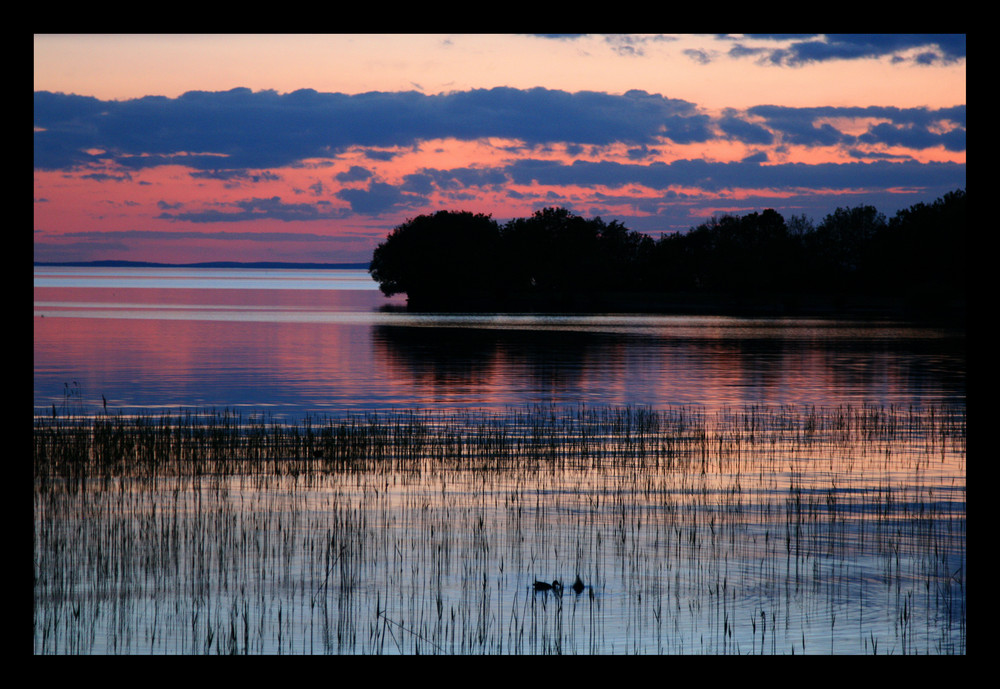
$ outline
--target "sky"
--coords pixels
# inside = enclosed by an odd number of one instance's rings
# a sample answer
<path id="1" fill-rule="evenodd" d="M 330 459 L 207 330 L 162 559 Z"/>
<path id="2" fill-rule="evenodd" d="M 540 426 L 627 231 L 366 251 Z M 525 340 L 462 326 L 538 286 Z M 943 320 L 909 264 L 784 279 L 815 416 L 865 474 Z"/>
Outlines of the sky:
<path id="1" fill-rule="evenodd" d="M 38 261 L 124 260 L 187 263 L 210 261 L 363 262 L 393 228 L 415 216 L 449 210 L 489 214 L 500 223 L 555 205 L 587 218 L 598 216 L 652 236 L 688 230 L 714 217 L 775 209 L 785 217 L 804 216 L 817 224 L 836 209 L 870 204 L 890 218 L 897 211 L 966 187 L 966 38 L 960 34 L 717 34 L 639 35 L 559 34 L 105 35 L 34 35 L 34 259 Z"/>

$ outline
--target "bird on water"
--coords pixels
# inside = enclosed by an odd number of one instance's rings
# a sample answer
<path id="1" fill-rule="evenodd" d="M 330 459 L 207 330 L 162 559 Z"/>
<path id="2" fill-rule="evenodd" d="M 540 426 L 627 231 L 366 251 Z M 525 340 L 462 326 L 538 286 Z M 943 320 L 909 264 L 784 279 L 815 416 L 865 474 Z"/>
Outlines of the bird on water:
<path id="1" fill-rule="evenodd" d="M 553 590 L 557 592 L 561 592 L 563 587 L 561 583 L 557 580 L 554 580 L 550 583 L 536 580 L 533 585 L 534 591 L 546 591 Z"/>

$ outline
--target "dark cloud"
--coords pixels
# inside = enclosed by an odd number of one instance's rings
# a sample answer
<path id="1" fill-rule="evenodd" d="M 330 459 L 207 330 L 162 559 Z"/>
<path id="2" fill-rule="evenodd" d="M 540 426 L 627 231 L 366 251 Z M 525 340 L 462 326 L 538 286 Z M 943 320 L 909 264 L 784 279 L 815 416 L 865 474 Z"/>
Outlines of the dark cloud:
<path id="1" fill-rule="evenodd" d="M 37 92 L 34 99 L 34 164 L 37 169 L 69 168 L 109 160 L 133 169 L 177 163 L 202 171 L 279 167 L 318 157 L 331 157 L 350 147 L 414 146 L 422 141 L 448 137 L 471 140 L 487 137 L 509 138 L 534 146 L 560 142 L 600 145 L 622 142 L 636 145 L 654 143 L 663 137 L 683 144 L 711 139 L 710 119 L 688 102 L 635 90 L 622 95 L 543 89 L 492 88 L 429 96 L 415 92 L 344 94 L 302 90 L 287 94 L 241 88 L 223 92 L 188 92 L 177 98 L 153 96 L 123 101 L 104 101 L 72 95 Z"/>
<path id="2" fill-rule="evenodd" d="M 624 34 L 619 33 L 615 34 L 596 34 L 609 46 L 613 52 L 625 57 L 641 56 L 645 54 L 644 47 L 651 43 L 677 40 L 675 36 L 665 35 L 658 35 Z M 562 41 L 570 41 L 589 36 L 594 36 L 595 34 L 530 34 L 534 37 Z"/>
<path id="3" fill-rule="evenodd" d="M 707 51 L 699 49 L 687 49 L 682 52 L 693 61 L 700 64 L 709 64 L 711 61 L 711 54 Z"/>
<path id="4" fill-rule="evenodd" d="M 793 107 L 768 105 L 751 107 L 745 115 L 749 118 L 763 118 L 762 128 L 781 135 L 783 143 L 803 145 L 854 145 L 858 143 L 893 146 L 904 145 L 917 149 L 925 149 L 940 146 L 952 151 L 965 151 L 966 105 L 961 105 L 942 109 L 879 107 Z M 871 126 L 867 132 L 856 136 L 841 131 L 823 120 L 844 119 L 857 120 L 888 120 Z M 740 138 L 741 128 L 751 126 L 740 119 L 725 118 L 719 125 L 725 132 L 735 131 L 734 138 Z M 740 139 L 750 143 L 764 143 L 747 139 Z"/>
<path id="5" fill-rule="evenodd" d="M 541 38 L 561 40 L 575 40 L 586 36 L 589 34 L 581 33 L 568 34 L 558 33 L 539 33 L 530 35 Z"/>
<path id="6" fill-rule="evenodd" d="M 338 181 L 347 183 L 354 182 L 365 181 L 374 175 L 370 170 L 360 166 L 351 166 L 349 170 L 345 172 L 338 173 L 335 177 Z"/>
<path id="7" fill-rule="evenodd" d="M 340 211 L 323 207 L 327 205 L 321 202 L 317 205 L 284 203 L 278 196 L 268 198 L 254 198 L 236 202 L 230 207 L 235 210 L 220 210 L 212 209 L 172 213 L 164 212 L 157 217 L 161 219 L 199 223 L 237 222 L 266 219 L 275 219 L 287 222 L 296 221 L 309 221 L 329 218 L 340 217 Z"/>
<path id="8" fill-rule="evenodd" d="M 656 156 L 656 151 L 645 145 L 628 149 L 626 152 L 627 157 L 631 160 L 641 160 Z"/>
<path id="9" fill-rule="evenodd" d="M 937 111 L 924 108 L 800 108 L 764 105 L 741 112 L 729 111 L 715 121 L 688 102 L 634 90 L 621 95 L 541 89 L 495 88 L 431 96 L 413 92 L 348 95 L 303 90 L 284 95 L 240 89 L 223 92 L 189 92 L 177 98 L 149 97 L 122 102 L 43 92 L 35 93 L 35 168 L 62 169 L 115 162 L 128 170 L 177 163 L 195 169 L 194 176 L 253 182 L 276 178 L 273 172 L 261 172 L 249 177 L 239 170 L 258 170 L 296 164 L 311 158 L 329 158 L 352 146 L 368 147 L 370 157 L 378 158 L 378 151 L 369 147 L 413 146 L 425 140 L 450 137 L 468 140 L 491 137 L 516 140 L 531 148 L 560 143 L 575 151 L 622 142 L 636 155 L 659 143 L 701 143 L 721 136 L 753 145 L 771 144 L 779 135 L 782 143 L 815 146 L 877 144 L 965 150 L 965 104 Z M 885 119 L 861 136 L 847 134 L 825 120 L 844 117 Z M 365 181 L 368 171 L 360 166 L 341 174 L 340 181 Z"/>
<path id="10" fill-rule="evenodd" d="M 772 39 L 791 42 L 786 46 L 781 48 L 750 46 L 738 41 L 729 51 L 732 57 L 756 56 L 774 64 L 798 65 L 813 62 L 889 57 L 901 59 L 901 54 L 916 49 L 925 49 L 917 54 L 915 60 L 922 64 L 941 62 L 952 62 L 966 57 L 966 34 L 746 34 L 745 39 Z"/>
<path id="11" fill-rule="evenodd" d="M 334 196 L 349 203 L 351 214 L 374 216 L 426 207 L 435 191 L 447 192 L 454 201 L 470 198 L 475 187 L 500 188 L 508 182 L 523 186 L 549 187 L 544 194 L 533 196 L 542 203 L 568 206 L 574 201 L 558 192 L 559 187 L 577 186 L 595 189 L 597 201 L 629 206 L 647 213 L 667 201 L 682 198 L 672 187 L 695 188 L 711 194 L 730 194 L 744 188 L 769 189 L 786 194 L 820 190 L 831 193 L 883 190 L 889 188 L 923 190 L 936 195 L 967 185 L 964 163 L 923 163 L 907 158 L 854 154 L 860 162 L 812 164 L 796 163 L 768 164 L 768 153 L 761 151 L 734 162 L 714 162 L 689 158 L 668 163 L 622 163 L 610 161 L 575 161 L 571 164 L 545 159 L 522 159 L 503 167 L 482 169 L 458 168 L 451 170 L 430 169 L 406 176 L 399 186 L 372 180 L 363 188 L 343 188 Z M 162 203 L 160 218 L 198 223 L 227 222 L 274 219 L 290 222 L 343 217 L 346 212 L 322 201 L 312 204 L 285 203 L 278 197 L 242 200 L 223 209 L 174 212 L 179 207 Z M 601 189 L 647 189 L 660 194 L 653 198 L 630 192 L 611 196 Z M 524 200 L 530 196 L 508 189 L 507 197 Z"/>
<path id="12" fill-rule="evenodd" d="M 934 147 L 939 145 L 950 151 L 964 151 L 966 147 L 966 133 L 964 129 L 955 129 L 944 132 L 935 132 L 919 125 L 897 126 L 890 124 L 882 123 L 874 126 L 857 138 L 858 142 L 869 144 L 879 144 L 891 146 L 901 146 L 916 149 L 921 149 Z"/>
<path id="13" fill-rule="evenodd" d="M 717 123 L 720 130 L 729 138 L 749 144 L 771 144 L 774 140 L 774 135 L 771 130 L 759 124 L 751 122 L 736 114 L 731 113 L 721 117 Z"/>
<path id="14" fill-rule="evenodd" d="M 222 170 L 194 171 L 189 173 L 192 178 L 199 179 L 212 179 L 230 182 L 242 182 L 257 183 L 265 181 L 275 181 L 280 180 L 280 176 L 267 170 L 256 173 L 250 173 L 244 170 L 238 170 L 226 169 Z"/>
<path id="15" fill-rule="evenodd" d="M 131 175 L 127 173 L 123 174 L 112 174 L 95 172 L 89 174 L 81 175 L 81 177 L 95 181 L 102 182 L 106 181 L 123 182 L 128 182 L 132 181 Z"/>
<path id="16" fill-rule="evenodd" d="M 427 201 L 424 196 L 408 192 L 400 187 L 380 182 L 371 182 L 367 189 L 342 189 L 335 195 L 350 204 L 352 212 L 364 215 L 379 215 L 409 208 L 421 207 Z"/>
<path id="17" fill-rule="evenodd" d="M 434 169 L 423 169 L 420 174 L 411 176 L 415 178 L 417 177 L 426 182 L 428 188 L 432 187 L 442 190 L 454 190 L 475 187 L 486 188 L 495 187 L 506 183 L 509 179 L 502 170 L 497 168 L 477 168 L 463 167 L 446 170 Z M 416 179 L 411 181 L 416 183 Z"/>
<path id="18" fill-rule="evenodd" d="M 813 164 L 795 163 L 763 165 L 760 155 L 736 162 L 711 162 L 703 160 L 678 160 L 669 164 L 657 162 L 648 165 L 626 164 L 609 161 L 595 162 L 579 161 L 569 164 L 545 160 L 525 160 L 514 163 L 507 170 L 516 183 L 526 185 L 534 183 L 553 186 L 573 185 L 618 188 L 633 184 L 656 190 L 665 190 L 672 186 L 698 187 L 711 193 L 744 188 L 849 190 L 892 186 L 915 187 L 946 190 L 965 186 L 965 164 L 951 163 L 922 163 L 910 160 L 898 162 L 887 161 Z"/>
<path id="19" fill-rule="evenodd" d="M 398 153 L 394 151 L 372 149 L 368 149 L 363 152 L 365 157 L 370 160 L 380 161 L 384 162 L 389 161 L 397 157 Z"/>

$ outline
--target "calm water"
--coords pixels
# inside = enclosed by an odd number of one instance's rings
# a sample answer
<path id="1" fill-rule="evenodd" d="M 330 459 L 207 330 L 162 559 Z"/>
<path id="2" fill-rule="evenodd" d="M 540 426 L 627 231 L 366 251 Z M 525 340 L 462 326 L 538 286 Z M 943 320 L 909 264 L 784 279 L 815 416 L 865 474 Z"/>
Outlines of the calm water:
<path id="1" fill-rule="evenodd" d="M 107 408 L 125 411 L 186 407 L 262 409 L 280 418 L 385 408 L 494 409 L 530 404 L 579 405 L 735 405 L 771 403 L 904 405 L 965 402 L 965 333 L 900 323 L 809 319 L 768 319 L 609 315 L 421 315 L 402 312 L 403 299 L 385 299 L 365 271 L 35 268 L 34 309 L 34 411 L 65 408 L 88 414 Z"/>
<path id="2" fill-rule="evenodd" d="M 39 653 L 851 653 L 966 653 L 965 340 L 963 332 L 891 321 L 604 315 L 442 315 L 405 313 L 402 300 L 385 300 L 364 271 L 34 269 L 34 409 L 42 417 L 118 412 L 232 409 L 297 422 L 316 418 L 316 437 L 341 419 L 374 409 L 392 434 L 399 414 L 418 409 L 416 437 L 446 461 L 412 453 L 397 466 L 379 459 L 373 470 L 247 477 L 205 474 L 89 483 L 86 490 L 68 491 L 60 479 L 34 482 L 34 652 Z M 577 576 L 587 583 L 582 593 L 534 593 L 532 582 Z"/>

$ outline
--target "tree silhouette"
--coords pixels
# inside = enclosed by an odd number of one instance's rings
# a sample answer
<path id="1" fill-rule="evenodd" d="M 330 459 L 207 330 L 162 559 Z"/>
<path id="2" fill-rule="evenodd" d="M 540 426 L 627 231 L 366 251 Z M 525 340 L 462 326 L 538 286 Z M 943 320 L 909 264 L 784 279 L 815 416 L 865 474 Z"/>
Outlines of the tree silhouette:
<path id="1" fill-rule="evenodd" d="M 887 229 L 886 217 L 870 204 L 851 208 L 839 208 L 827 215 L 814 232 L 806 236 L 806 248 L 811 260 L 811 266 L 814 284 L 837 285 L 846 291 L 856 292 L 865 290 L 876 284 L 879 278 L 877 264 L 879 237 Z"/>
<path id="2" fill-rule="evenodd" d="M 415 217 L 398 226 L 375 249 L 369 270 L 385 295 L 404 293 L 413 308 L 485 308 L 583 306 L 607 307 L 613 294 L 622 308 L 629 308 L 629 295 L 643 295 L 639 302 L 656 303 L 650 296 L 693 294 L 788 300 L 788 295 L 925 298 L 929 295 L 955 299 L 965 295 L 965 246 L 966 194 L 962 189 L 948 194 L 932 204 L 919 204 L 898 212 L 890 222 L 871 205 L 837 209 L 816 226 L 802 215 L 787 221 L 773 208 L 740 216 L 727 215 L 712 219 L 684 233 L 665 234 L 656 241 L 617 222 L 581 218 L 563 208 L 547 207 L 526 218 L 512 219 L 501 227 L 488 215 L 446 211 Z"/>
<path id="3" fill-rule="evenodd" d="M 912 295 L 946 295 L 964 298 L 966 293 L 966 190 L 957 190 L 948 193 L 931 204 L 920 203 L 898 212 L 889 223 L 884 252 L 887 256 L 883 261 L 887 272 L 886 276 L 897 289 L 901 286 Z"/>
<path id="4" fill-rule="evenodd" d="M 396 227 L 374 251 L 369 271 L 385 296 L 406 293 L 411 303 L 445 304 L 464 294 L 488 295 L 497 289 L 499 276 L 495 258 L 499 249 L 499 226 L 490 216 L 465 212 L 440 211 L 432 215 L 420 215 Z"/>

